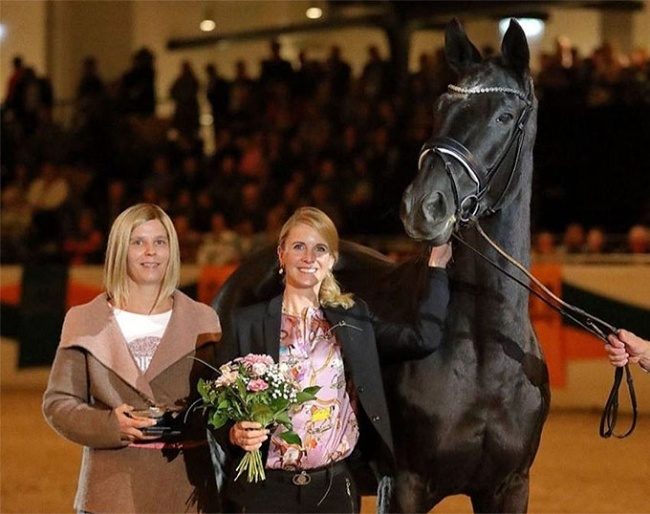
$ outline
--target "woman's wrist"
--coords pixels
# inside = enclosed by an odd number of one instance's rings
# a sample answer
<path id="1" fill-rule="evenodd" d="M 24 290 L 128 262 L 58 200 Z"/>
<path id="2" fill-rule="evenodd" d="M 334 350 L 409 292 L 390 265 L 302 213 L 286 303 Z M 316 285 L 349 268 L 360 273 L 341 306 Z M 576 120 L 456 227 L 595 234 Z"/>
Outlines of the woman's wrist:
<path id="1" fill-rule="evenodd" d="M 639 361 L 639 365 L 642 370 L 647 373 L 650 373 L 650 356 L 649 356 L 645 358 L 641 358 Z"/>
<path id="2" fill-rule="evenodd" d="M 650 372 L 650 341 L 646 341 L 646 347 L 645 351 L 641 356 L 638 363 L 642 370 L 646 372 Z"/>

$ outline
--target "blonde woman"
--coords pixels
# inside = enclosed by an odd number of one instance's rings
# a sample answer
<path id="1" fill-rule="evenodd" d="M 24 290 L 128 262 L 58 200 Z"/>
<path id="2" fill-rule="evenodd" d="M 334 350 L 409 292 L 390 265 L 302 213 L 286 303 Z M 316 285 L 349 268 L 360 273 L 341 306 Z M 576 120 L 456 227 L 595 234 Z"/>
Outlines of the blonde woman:
<path id="1" fill-rule="evenodd" d="M 313 207 L 304 207 L 297 210 L 281 229 L 277 253 L 285 285 L 283 293 L 270 301 L 240 309 L 233 314 L 232 331 L 224 341 L 224 348 L 231 350 L 230 358 L 251 353 L 265 353 L 286 366 L 303 387 L 317 385 L 321 387 L 315 400 L 305 404 L 292 417 L 293 428 L 301 437 L 302 445 L 288 445 L 279 436 L 282 427 L 270 432 L 253 422 L 240 422 L 229 427 L 224 448 L 237 464 L 242 453 L 262 447 L 267 477 L 263 482 L 249 483 L 244 479 L 234 480 L 231 473 L 225 490 L 235 512 L 360 512 L 359 475 L 374 477 L 367 466 L 381 451 L 391 459 L 393 450 L 391 429 L 380 370 L 380 360 L 398 354 L 404 359 L 422 357 L 436 350 L 440 342 L 449 296 L 445 267 L 451 255 L 449 244 L 431 251 L 428 294 L 422 300 L 416 326 L 400 326 L 383 322 L 370 312 L 365 302 L 341 291 L 333 275 L 333 268 L 339 256 L 339 238 L 335 225 L 325 213 Z"/>
<path id="2" fill-rule="evenodd" d="M 48 423 L 63 437 L 84 447 L 75 507 L 80 512 L 146 513 L 151 512 L 214 512 L 218 508 L 210 477 L 211 466 L 204 425 L 200 420 L 183 422 L 183 410 L 194 398 L 198 376 L 210 370 L 189 357 L 194 356 L 209 361 L 214 358 L 215 343 L 220 339 L 220 323 L 215 311 L 208 306 L 194 301 L 178 290 L 180 263 L 178 239 L 170 218 L 159 206 L 139 203 L 123 211 L 114 221 L 109 235 L 104 268 L 104 292 L 88 303 L 69 309 L 43 401 L 43 412 Z"/>

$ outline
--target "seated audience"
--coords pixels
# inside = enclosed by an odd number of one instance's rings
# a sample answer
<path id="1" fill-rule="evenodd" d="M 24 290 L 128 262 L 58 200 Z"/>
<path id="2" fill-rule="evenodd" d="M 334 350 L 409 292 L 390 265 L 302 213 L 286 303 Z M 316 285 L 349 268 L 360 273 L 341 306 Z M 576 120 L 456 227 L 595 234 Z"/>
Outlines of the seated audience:
<path id="1" fill-rule="evenodd" d="M 66 238 L 63 245 L 63 249 L 71 265 L 94 264 L 99 264 L 103 263 L 104 236 L 101 230 L 97 228 L 96 224 L 94 210 L 86 208 L 81 211 L 74 229 Z"/>
<path id="2" fill-rule="evenodd" d="M 606 236 L 603 230 L 599 227 L 593 227 L 588 230 L 585 239 L 585 244 L 584 249 L 585 253 L 594 254 L 598 254 L 606 252 L 607 241 Z"/>
<path id="3" fill-rule="evenodd" d="M 211 217 L 211 231 L 203 235 L 197 254 L 197 263 L 200 265 L 221 265 L 233 263 L 239 261 L 242 257 L 242 251 L 240 241 L 237 233 L 229 228 L 225 216 L 220 212 L 214 212 Z"/>
<path id="4" fill-rule="evenodd" d="M 564 254 L 576 254 L 584 252 L 585 234 L 583 224 L 576 222 L 572 222 L 567 225 L 562 237 L 562 243 L 558 250 Z"/>
<path id="5" fill-rule="evenodd" d="M 193 230 L 191 226 L 190 219 L 187 214 L 177 214 L 172 217 L 173 224 L 178 236 L 181 258 L 182 262 L 191 263 L 196 262 L 198 250 L 201 241 L 201 237 L 199 233 Z"/>
<path id="6" fill-rule="evenodd" d="M 537 256 L 548 256 L 556 254 L 555 235 L 549 231 L 542 231 L 535 235 L 533 242 L 533 254 Z"/>
<path id="7" fill-rule="evenodd" d="M 650 229 L 646 226 L 638 224 L 630 228 L 627 234 L 627 252 L 634 254 L 642 254 L 650 252 Z"/>

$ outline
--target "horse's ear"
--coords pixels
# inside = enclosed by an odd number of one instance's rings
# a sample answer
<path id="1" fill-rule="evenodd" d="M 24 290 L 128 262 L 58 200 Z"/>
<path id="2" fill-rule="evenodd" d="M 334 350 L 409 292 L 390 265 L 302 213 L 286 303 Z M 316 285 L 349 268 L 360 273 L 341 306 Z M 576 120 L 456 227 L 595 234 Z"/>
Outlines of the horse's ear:
<path id="1" fill-rule="evenodd" d="M 503 38 L 501 48 L 501 52 L 504 62 L 516 70 L 519 74 L 523 74 L 529 67 L 530 55 L 529 48 L 525 33 L 519 23 L 514 18 L 511 19 L 507 30 Z"/>
<path id="2" fill-rule="evenodd" d="M 476 47 L 471 43 L 459 21 L 455 18 L 446 26 L 445 41 L 445 52 L 447 61 L 449 65 L 455 72 L 460 73 L 471 64 L 482 62 L 482 56 Z"/>

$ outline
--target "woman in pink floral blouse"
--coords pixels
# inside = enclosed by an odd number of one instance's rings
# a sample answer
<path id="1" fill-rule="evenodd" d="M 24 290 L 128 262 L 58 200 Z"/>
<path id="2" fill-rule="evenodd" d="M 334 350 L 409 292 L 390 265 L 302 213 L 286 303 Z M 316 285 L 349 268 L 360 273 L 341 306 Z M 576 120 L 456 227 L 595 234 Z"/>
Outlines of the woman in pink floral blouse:
<path id="1" fill-rule="evenodd" d="M 270 431 L 253 422 L 240 422 L 230 426 L 227 452 L 234 454 L 262 448 L 267 478 L 263 482 L 250 483 L 231 474 L 225 491 L 236 512 L 360 512 L 360 494 L 376 494 L 360 490 L 359 476 L 373 476 L 367 464 L 377 458 L 378 452 L 393 459 L 393 441 L 379 362 L 398 353 L 405 358 L 419 358 L 434 352 L 440 344 L 449 296 L 445 267 L 451 255 L 450 245 L 433 248 L 429 257 L 428 292 L 420 304 L 420 314 L 415 325 L 398 326 L 383 322 L 372 314 L 364 301 L 342 292 L 333 275 L 332 269 L 338 258 L 339 239 L 336 227 L 328 216 L 316 208 L 304 207 L 297 210 L 282 228 L 279 239 L 278 257 L 285 284 L 283 293 L 270 301 L 243 308 L 234 313 L 231 334 L 225 334 L 224 344 L 240 355 L 251 353 L 268 354 L 287 368 L 302 387 L 321 386 L 315 400 L 303 404 L 291 417 L 294 431 L 300 436 L 301 444 L 289 444 L 279 437 L 283 426 Z"/>

